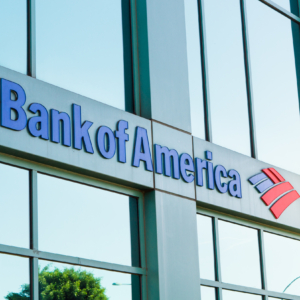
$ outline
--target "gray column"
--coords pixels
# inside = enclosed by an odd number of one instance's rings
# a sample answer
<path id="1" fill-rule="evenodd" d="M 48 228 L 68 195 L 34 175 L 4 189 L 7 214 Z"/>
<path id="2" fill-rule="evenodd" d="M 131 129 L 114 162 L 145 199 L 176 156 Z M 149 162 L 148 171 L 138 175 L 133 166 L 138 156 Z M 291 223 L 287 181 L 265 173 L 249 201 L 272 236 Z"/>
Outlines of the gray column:
<path id="1" fill-rule="evenodd" d="M 191 299 L 195 300 L 200 299 L 200 289 L 197 236 L 196 213 L 196 202 L 191 200 L 156 191 L 153 191 L 146 194 L 145 201 L 146 241 L 147 246 L 148 286 L 148 300 L 174 300 Z"/>
<path id="2" fill-rule="evenodd" d="M 138 41 L 137 46 L 139 71 L 140 103 L 140 112 L 141 116 L 161 122 L 188 132 L 191 131 L 190 112 L 187 55 L 186 42 L 184 0 L 136 0 L 137 31 Z"/>

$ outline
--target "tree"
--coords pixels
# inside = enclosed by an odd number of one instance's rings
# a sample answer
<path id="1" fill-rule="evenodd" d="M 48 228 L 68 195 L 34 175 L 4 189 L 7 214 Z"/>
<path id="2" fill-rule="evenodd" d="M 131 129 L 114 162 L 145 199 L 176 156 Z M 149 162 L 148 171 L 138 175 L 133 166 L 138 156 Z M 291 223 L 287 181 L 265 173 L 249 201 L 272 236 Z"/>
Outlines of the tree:
<path id="1" fill-rule="evenodd" d="M 49 271 L 49 266 L 46 266 L 43 270 L 39 272 L 39 300 L 109 300 L 105 294 L 105 288 L 101 287 L 99 278 L 95 278 L 93 274 L 88 272 L 79 270 L 75 271 L 74 268 L 67 269 L 67 268 L 62 271 L 56 268 L 52 271 Z M 30 289 L 28 284 L 23 285 L 20 293 L 10 293 L 4 298 L 8 300 L 26 300 L 30 299 Z"/>

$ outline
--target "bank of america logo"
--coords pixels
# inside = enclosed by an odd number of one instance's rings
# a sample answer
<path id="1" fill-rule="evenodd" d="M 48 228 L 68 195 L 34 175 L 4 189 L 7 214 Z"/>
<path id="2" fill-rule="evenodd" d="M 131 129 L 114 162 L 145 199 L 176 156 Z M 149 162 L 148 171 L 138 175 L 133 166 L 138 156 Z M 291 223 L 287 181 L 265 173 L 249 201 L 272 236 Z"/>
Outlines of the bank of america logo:
<path id="1" fill-rule="evenodd" d="M 262 201 L 268 206 L 270 206 L 270 210 L 273 214 L 277 220 L 287 207 L 300 197 L 298 193 L 291 184 L 284 179 L 274 168 L 268 168 L 262 170 L 262 172 L 248 179 L 251 184 L 255 186 L 256 190 L 260 193 L 264 193 L 261 197 Z"/>

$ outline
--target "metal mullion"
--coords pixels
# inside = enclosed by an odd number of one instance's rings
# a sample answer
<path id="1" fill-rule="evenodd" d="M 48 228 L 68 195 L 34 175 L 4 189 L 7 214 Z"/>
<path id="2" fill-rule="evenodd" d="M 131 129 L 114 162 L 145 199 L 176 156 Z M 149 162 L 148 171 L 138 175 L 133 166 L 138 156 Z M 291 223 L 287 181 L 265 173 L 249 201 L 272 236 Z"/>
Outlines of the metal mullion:
<path id="1" fill-rule="evenodd" d="M 267 289 L 267 285 L 266 268 L 265 254 L 264 243 L 264 237 L 263 233 L 264 233 L 262 229 L 259 229 L 258 231 L 259 247 L 260 257 L 261 273 L 262 289 L 268 290 Z"/>
<path id="2" fill-rule="evenodd" d="M 38 210 L 37 189 L 37 171 L 35 170 L 31 170 L 30 175 L 30 226 L 31 230 L 30 235 L 30 248 L 34 250 L 38 250 Z"/>
<path id="3" fill-rule="evenodd" d="M 36 78 L 36 5 L 35 0 L 27 0 L 27 74 L 32 77 Z"/>
<path id="4" fill-rule="evenodd" d="M 220 300 L 224 299 L 223 298 L 222 292 L 222 288 L 220 287 L 219 286 L 216 290 L 217 299 Z"/>
<path id="5" fill-rule="evenodd" d="M 281 7 L 281 6 L 270 0 L 258 0 L 273 9 L 279 13 L 292 20 L 293 21 L 298 22 L 296 23 L 300 24 L 300 18 L 292 13 Z"/>
<path id="6" fill-rule="evenodd" d="M 258 158 L 257 153 L 257 144 L 256 137 L 255 118 L 254 110 L 253 95 L 253 91 L 251 75 L 250 53 L 249 52 L 249 41 L 247 23 L 247 15 L 245 2 L 244 0 L 240 0 L 241 13 L 242 25 L 243 41 L 244 55 L 245 69 L 246 81 L 247 93 L 248 107 L 249 129 L 250 137 L 251 153 L 251 157 Z"/>
<path id="7" fill-rule="evenodd" d="M 226 283 L 215 281 L 203 279 L 201 279 L 201 285 L 209 286 L 210 287 L 214 287 L 218 289 L 224 289 L 239 292 L 247 293 L 257 295 L 272 297 L 280 299 L 295 300 L 300 300 L 300 296 L 292 295 L 279 292 L 269 291 L 261 289 L 244 286 Z"/>
<path id="8" fill-rule="evenodd" d="M 38 259 L 36 258 L 31 258 L 30 261 L 30 285 L 31 299 L 34 300 L 38 300 L 39 298 L 39 274 L 38 263 Z"/>
<path id="9" fill-rule="evenodd" d="M 75 265 L 94 268 L 107 270 L 112 271 L 132 274 L 141 275 L 146 275 L 146 268 L 135 267 L 117 264 L 105 262 L 82 258 L 58 254 L 30 249 L 0 244 L 0 253 L 2 253 L 20 256 L 31 258 L 36 258 L 55 262 Z"/>
<path id="10" fill-rule="evenodd" d="M 216 281 L 221 282 L 222 282 L 221 273 L 221 265 L 220 254 L 219 235 L 218 218 L 214 217 L 213 220 L 213 231 L 214 247 L 215 265 L 215 275 Z"/>
<path id="11" fill-rule="evenodd" d="M 205 138 L 207 142 L 212 142 L 212 130 L 211 119 L 210 100 L 209 89 L 208 68 L 207 51 L 206 42 L 205 21 L 203 0 L 198 0 L 199 20 L 200 43 L 201 49 L 202 80 L 203 88 L 203 101 L 204 107 L 205 129 Z"/>
<path id="12" fill-rule="evenodd" d="M 31 170 L 30 173 L 30 249 L 36 251 L 38 250 L 38 210 L 37 205 L 38 207 L 37 196 L 37 170 Z M 38 263 L 38 258 L 30 258 L 30 277 L 31 299 L 34 300 L 39 300 L 39 283 L 38 278 L 39 274 Z"/>

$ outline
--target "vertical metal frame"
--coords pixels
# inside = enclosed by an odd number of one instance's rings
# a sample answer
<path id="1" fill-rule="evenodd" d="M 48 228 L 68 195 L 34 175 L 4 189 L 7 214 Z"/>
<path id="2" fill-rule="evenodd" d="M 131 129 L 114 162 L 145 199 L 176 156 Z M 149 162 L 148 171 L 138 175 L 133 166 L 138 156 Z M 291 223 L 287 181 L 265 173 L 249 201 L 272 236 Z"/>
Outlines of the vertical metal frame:
<path id="1" fill-rule="evenodd" d="M 263 235 L 265 231 L 272 232 L 269 228 L 246 220 L 240 220 L 230 216 L 225 215 L 221 213 L 210 211 L 212 210 L 201 209 L 197 208 L 197 213 L 207 216 L 211 217 L 213 220 L 214 247 L 214 251 L 216 267 L 216 281 L 211 280 L 201 279 L 199 284 L 215 288 L 216 292 L 216 299 L 222 300 L 222 290 L 224 289 L 238 292 L 247 293 L 255 295 L 260 295 L 262 300 L 267 300 L 271 297 L 282 299 L 300 299 L 300 296 L 271 291 L 269 291 L 267 285 L 266 268 L 266 264 L 264 242 L 264 235 Z M 220 255 L 219 234 L 218 221 L 219 219 L 239 225 L 249 227 L 258 230 L 258 241 L 260 258 L 262 289 L 252 288 L 245 286 L 241 286 L 222 282 L 221 274 L 220 261 L 221 260 Z M 295 238 L 295 236 L 293 237 L 288 234 L 286 235 L 275 230 L 273 233 L 285 236 L 289 238 Z M 300 242 L 299 234 L 297 238 Z"/>
<path id="2" fill-rule="evenodd" d="M 245 71 L 246 79 L 247 96 L 248 104 L 249 130 L 250 137 L 251 155 L 252 158 L 257 158 L 257 145 L 256 136 L 255 119 L 255 115 L 253 99 L 253 92 L 251 74 L 250 52 L 249 51 L 249 40 L 247 22 L 247 16 L 245 0 L 240 0 L 241 15 L 242 27 L 243 42 L 244 56 Z"/>
<path id="3" fill-rule="evenodd" d="M 221 282 L 222 282 L 221 271 L 221 261 L 220 254 L 219 235 L 219 226 L 218 221 L 219 219 L 215 217 L 213 217 L 213 233 L 214 247 L 215 265 L 215 277 L 216 281 Z"/>
<path id="4" fill-rule="evenodd" d="M 35 250 L 33 251 L 38 251 L 38 210 L 37 187 L 37 170 L 31 170 L 29 174 L 30 174 L 30 204 L 30 249 Z M 31 299 L 35 300 L 39 300 L 39 281 L 38 275 L 39 277 L 38 271 L 39 273 L 38 264 L 38 258 L 30 258 L 30 281 L 31 295 Z"/>
<path id="5" fill-rule="evenodd" d="M 35 0 L 27 0 L 27 75 L 36 78 L 36 10 L 35 6 L 36 6 Z"/>
<path id="6" fill-rule="evenodd" d="M 133 68 L 133 51 L 132 24 L 132 19 L 131 14 L 132 16 L 131 0 L 121 0 L 122 10 L 122 18 L 123 40 L 123 50 L 124 72 L 124 78 L 125 100 L 125 110 L 131 113 L 135 113 L 134 100 L 134 86 L 133 73 L 134 75 Z"/>
<path id="7" fill-rule="evenodd" d="M 266 266 L 265 254 L 264 241 L 264 231 L 261 229 L 258 230 L 258 235 L 260 260 L 261 273 L 262 289 L 266 290 L 268 289 L 267 285 Z"/>
<path id="8" fill-rule="evenodd" d="M 29 248 L 22 248 L 0 244 L 0 253 L 9 254 L 28 258 L 30 277 L 30 291 L 32 300 L 39 300 L 39 272 L 38 261 L 41 259 L 55 262 L 81 266 L 135 275 L 136 280 L 138 275 L 140 279 L 140 288 L 135 295 L 133 299 L 139 299 L 139 293 L 142 299 L 147 299 L 146 280 L 145 232 L 144 217 L 144 198 L 141 192 L 120 186 L 116 186 L 91 178 L 87 178 L 83 176 L 61 170 L 54 169 L 34 163 L 21 160 L 5 155 L 0 154 L 1 163 L 3 163 L 27 169 L 29 174 L 29 195 L 30 233 Z M 127 266 L 75 257 L 46 252 L 38 250 L 38 172 L 39 172 L 64 179 L 73 181 L 79 184 L 87 184 L 94 187 L 99 188 L 126 195 L 130 198 L 138 199 L 138 206 L 137 208 L 138 218 L 140 266 Z"/>
<path id="9" fill-rule="evenodd" d="M 208 64 L 207 56 L 206 37 L 205 22 L 204 5 L 203 0 L 198 0 L 199 21 L 200 43 L 201 54 L 202 68 L 202 73 L 203 95 L 204 110 L 205 126 L 205 138 L 207 142 L 212 142 L 212 126 L 211 117 L 210 100 L 209 87 Z"/>

